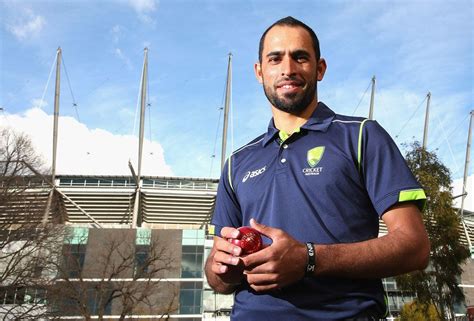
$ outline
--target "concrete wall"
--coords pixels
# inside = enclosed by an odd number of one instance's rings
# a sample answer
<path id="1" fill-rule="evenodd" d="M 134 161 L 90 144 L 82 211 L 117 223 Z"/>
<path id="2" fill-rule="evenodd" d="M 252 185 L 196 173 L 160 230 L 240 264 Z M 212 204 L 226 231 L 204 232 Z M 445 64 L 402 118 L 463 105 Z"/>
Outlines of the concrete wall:
<path id="1" fill-rule="evenodd" d="M 467 261 L 467 263 L 463 265 L 463 273 L 461 277 L 461 284 L 465 286 L 473 286 L 472 288 L 468 287 L 463 287 L 463 289 L 465 296 L 465 302 L 467 306 L 473 306 L 474 304 L 474 260 L 470 258 Z"/>

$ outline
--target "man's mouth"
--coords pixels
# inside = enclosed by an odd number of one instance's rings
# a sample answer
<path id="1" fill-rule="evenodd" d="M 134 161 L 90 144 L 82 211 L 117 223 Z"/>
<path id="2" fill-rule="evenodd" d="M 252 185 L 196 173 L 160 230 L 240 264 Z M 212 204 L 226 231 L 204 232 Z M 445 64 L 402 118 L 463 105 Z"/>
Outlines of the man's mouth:
<path id="1" fill-rule="evenodd" d="M 282 81 L 277 84 L 277 90 L 284 94 L 296 93 L 296 92 L 300 91 L 303 85 L 303 82 L 297 81 Z"/>

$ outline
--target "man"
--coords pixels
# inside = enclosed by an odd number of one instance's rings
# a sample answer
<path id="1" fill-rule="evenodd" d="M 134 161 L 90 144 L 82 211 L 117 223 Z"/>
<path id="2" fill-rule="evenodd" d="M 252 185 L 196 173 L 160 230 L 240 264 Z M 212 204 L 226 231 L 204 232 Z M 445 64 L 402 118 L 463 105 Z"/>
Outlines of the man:
<path id="1" fill-rule="evenodd" d="M 206 263 L 205 269 L 209 284 L 219 293 L 236 293 L 231 320 L 375 320 L 384 316 L 386 307 L 381 278 L 426 268 L 429 256 L 429 243 L 420 212 L 425 196 L 390 137 L 376 122 L 360 118 L 337 115 L 317 99 L 317 82 L 323 79 L 326 69 L 326 61 L 320 57 L 319 42 L 311 28 L 290 16 L 278 21 L 266 30 L 260 41 L 259 63 L 255 64 L 255 72 L 271 105 L 273 117 L 267 132 L 235 152 L 228 159 L 219 184 L 216 206 L 212 222 L 215 227 L 214 245 Z M 227 239 L 239 237 L 238 227 L 250 225 L 266 237 L 267 245 L 261 250 L 251 255 L 242 255 L 240 248 L 230 243 Z M 380 217 L 388 227 L 388 235 L 378 238 L 378 224 Z"/>

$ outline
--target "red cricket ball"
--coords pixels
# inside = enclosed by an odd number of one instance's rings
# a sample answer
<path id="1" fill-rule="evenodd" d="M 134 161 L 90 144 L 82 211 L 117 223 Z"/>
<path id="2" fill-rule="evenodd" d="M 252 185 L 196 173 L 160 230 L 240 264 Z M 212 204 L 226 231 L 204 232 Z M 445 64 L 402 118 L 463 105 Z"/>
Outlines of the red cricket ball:
<path id="1" fill-rule="evenodd" d="M 244 226 L 237 229 L 241 232 L 240 233 L 239 238 L 235 239 L 228 239 L 231 243 L 238 246 L 242 248 L 242 254 L 249 254 L 254 253 L 258 251 L 262 248 L 262 239 L 260 233 L 256 230 L 248 226 Z"/>

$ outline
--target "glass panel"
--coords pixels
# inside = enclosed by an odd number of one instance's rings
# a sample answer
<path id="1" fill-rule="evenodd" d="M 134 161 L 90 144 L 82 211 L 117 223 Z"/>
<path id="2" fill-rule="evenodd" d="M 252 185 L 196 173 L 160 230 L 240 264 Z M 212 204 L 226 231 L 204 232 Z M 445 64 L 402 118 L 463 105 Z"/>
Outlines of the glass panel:
<path id="1" fill-rule="evenodd" d="M 68 228 L 68 235 L 65 240 L 65 243 L 70 244 L 87 244 L 88 239 L 88 235 L 89 229 L 86 227 L 74 227 L 72 228 Z"/>
<path id="2" fill-rule="evenodd" d="M 201 304 L 202 298 L 201 294 L 202 290 L 202 282 L 181 282 L 180 297 L 180 314 L 201 314 Z"/>
<path id="3" fill-rule="evenodd" d="M 135 265 L 134 270 L 136 278 L 137 277 L 144 277 L 148 270 L 149 249 L 149 245 L 136 245 L 135 260 Z"/>
<path id="4" fill-rule="evenodd" d="M 6 292 L 5 304 L 14 304 L 15 296 L 15 289 L 9 288 L 8 289 L 7 287 Z"/>
<path id="5" fill-rule="evenodd" d="M 44 289 L 36 289 L 35 302 L 35 303 L 44 304 L 46 303 L 46 290 Z"/>
<path id="6" fill-rule="evenodd" d="M 5 298 L 7 293 L 7 289 L 3 287 L 0 287 L 0 304 L 4 304 Z"/>
<path id="7" fill-rule="evenodd" d="M 137 228 L 136 237 L 136 244 L 139 245 L 149 245 L 151 242 L 151 229 L 145 228 Z"/>
<path id="8" fill-rule="evenodd" d="M 197 238 L 197 235 L 196 230 L 183 230 L 183 239 L 193 239 Z"/>
<path id="9" fill-rule="evenodd" d="M 74 278 L 79 276 L 81 272 L 84 265 L 86 250 L 86 245 L 78 244 L 65 244 L 63 247 L 63 259 L 64 269 L 63 273 L 65 273 L 70 277 Z"/>

